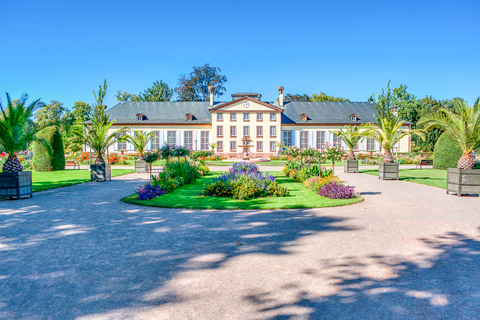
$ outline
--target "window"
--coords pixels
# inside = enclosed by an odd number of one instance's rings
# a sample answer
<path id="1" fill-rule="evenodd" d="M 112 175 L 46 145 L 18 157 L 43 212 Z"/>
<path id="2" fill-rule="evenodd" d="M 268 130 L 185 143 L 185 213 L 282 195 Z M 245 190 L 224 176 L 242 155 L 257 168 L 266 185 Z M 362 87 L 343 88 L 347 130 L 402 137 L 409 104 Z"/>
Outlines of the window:
<path id="1" fill-rule="evenodd" d="M 244 120 L 245 121 L 249 121 L 249 113 L 244 113 L 243 121 Z"/>
<path id="2" fill-rule="evenodd" d="M 145 116 L 144 114 L 136 114 L 137 121 L 141 121 L 144 120 Z"/>
<path id="3" fill-rule="evenodd" d="M 248 137 L 250 136 L 249 131 L 249 126 L 244 126 L 243 129 L 244 136 Z"/>
<path id="4" fill-rule="evenodd" d="M 153 136 L 151 142 L 151 150 L 157 150 L 160 146 L 160 141 L 159 136 L 160 132 L 158 131 L 153 131 Z"/>
<path id="5" fill-rule="evenodd" d="M 117 142 L 117 150 L 126 150 L 127 148 L 127 141 L 118 141 L 121 138 L 125 136 L 126 136 L 127 133 L 125 132 L 121 132 L 123 133 L 119 133 L 117 137 L 118 137 Z"/>
<path id="6" fill-rule="evenodd" d="M 341 146 L 342 141 L 340 137 L 335 134 L 333 134 L 333 144 L 339 146 Z"/>
<path id="7" fill-rule="evenodd" d="M 357 120 L 357 115 L 355 114 L 353 114 L 349 116 L 351 121 L 357 121 L 358 119 Z"/>
<path id="8" fill-rule="evenodd" d="M 172 146 L 176 145 L 176 131 L 167 131 L 167 144 L 171 146 Z"/>
<path id="9" fill-rule="evenodd" d="M 209 150 L 209 131 L 201 131 L 201 150 Z"/>
<path id="10" fill-rule="evenodd" d="M 257 126 L 257 137 L 262 137 L 263 135 L 263 126 Z"/>
<path id="11" fill-rule="evenodd" d="M 263 114 L 261 113 L 257 113 L 257 121 L 263 121 Z"/>
<path id="12" fill-rule="evenodd" d="M 316 148 L 319 150 L 323 149 L 323 148 L 325 144 L 325 131 L 317 131 L 316 136 Z"/>
<path id="13" fill-rule="evenodd" d="M 292 131 L 290 130 L 286 130 L 288 131 L 283 131 L 284 135 L 283 138 L 283 142 L 285 146 L 292 146 Z"/>
<path id="14" fill-rule="evenodd" d="M 366 141 L 366 147 L 367 151 L 374 151 L 376 150 L 375 141 L 373 138 L 367 138 Z"/>
<path id="15" fill-rule="evenodd" d="M 274 152 L 275 150 L 276 152 L 276 142 L 270 142 L 270 151 Z"/>
<path id="16" fill-rule="evenodd" d="M 308 118 L 307 114 L 301 114 L 300 116 L 300 120 L 303 121 L 307 121 L 308 119 Z"/>
<path id="17" fill-rule="evenodd" d="M 300 131 L 300 148 L 308 148 L 309 141 L 308 140 L 308 136 L 309 132 L 307 131 Z"/>
<path id="18" fill-rule="evenodd" d="M 260 141 L 258 141 L 257 144 L 257 151 L 263 151 L 263 143 Z"/>
<path id="19" fill-rule="evenodd" d="M 223 151 L 223 142 L 221 141 L 217 141 L 217 151 Z"/>
<path id="20" fill-rule="evenodd" d="M 217 126 L 217 135 L 218 137 L 222 137 L 223 135 L 223 126 Z"/>
<path id="21" fill-rule="evenodd" d="M 275 113 L 271 113 L 270 116 L 270 121 L 276 121 L 276 114 Z"/>
<path id="22" fill-rule="evenodd" d="M 193 131 L 185 131 L 184 134 L 184 144 L 185 148 L 192 149 L 193 149 Z"/>
<path id="23" fill-rule="evenodd" d="M 236 137 L 236 126 L 230 126 L 230 133 L 231 137 Z"/>
<path id="24" fill-rule="evenodd" d="M 230 120 L 232 121 L 236 121 L 236 113 L 231 113 L 230 116 Z"/>
<path id="25" fill-rule="evenodd" d="M 186 115 L 186 121 L 192 121 L 193 119 L 193 115 L 189 113 L 187 114 Z"/>
<path id="26" fill-rule="evenodd" d="M 230 144 L 230 150 L 231 152 L 235 152 L 237 151 L 236 148 L 237 150 L 236 146 L 236 142 L 235 141 L 231 141 Z"/>
<path id="27" fill-rule="evenodd" d="M 270 126 L 270 137 L 276 137 L 276 126 Z"/>
<path id="28" fill-rule="evenodd" d="M 217 113 L 217 121 L 223 121 L 223 114 L 221 113 Z"/>

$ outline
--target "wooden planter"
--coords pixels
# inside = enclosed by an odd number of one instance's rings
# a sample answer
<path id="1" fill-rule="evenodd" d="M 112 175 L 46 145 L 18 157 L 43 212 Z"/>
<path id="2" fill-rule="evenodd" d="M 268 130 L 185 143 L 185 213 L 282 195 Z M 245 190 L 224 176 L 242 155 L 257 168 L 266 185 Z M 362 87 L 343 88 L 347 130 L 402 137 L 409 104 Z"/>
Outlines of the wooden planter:
<path id="1" fill-rule="evenodd" d="M 91 177 L 91 181 L 96 181 L 101 182 L 110 181 L 111 179 L 111 165 L 109 164 L 102 164 L 104 165 L 96 164 L 92 164 L 91 166 L 90 164 Z"/>
<path id="2" fill-rule="evenodd" d="M 345 160 L 344 163 L 344 172 L 357 172 L 358 174 L 359 168 L 359 161 L 357 160 Z"/>
<path id="3" fill-rule="evenodd" d="M 399 164 L 397 163 L 386 163 L 380 162 L 379 165 L 379 174 L 378 178 L 384 180 L 389 179 L 393 179 L 398 180 L 399 176 Z"/>
<path id="4" fill-rule="evenodd" d="M 0 197 L 13 198 L 19 200 L 23 197 L 33 197 L 32 178 L 32 171 L 24 171 L 22 172 L 0 172 Z"/>
<path id="5" fill-rule="evenodd" d="M 134 164 L 135 164 L 135 172 L 138 173 L 147 173 L 149 172 L 148 167 L 149 169 L 149 166 L 147 162 L 142 160 L 136 160 Z"/>
<path id="6" fill-rule="evenodd" d="M 475 194 L 480 195 L 480 170 L 467 169 L 447 168 L 447 195 L 449 192 L 456 193 L 459 197 L 463 194 Z"/>

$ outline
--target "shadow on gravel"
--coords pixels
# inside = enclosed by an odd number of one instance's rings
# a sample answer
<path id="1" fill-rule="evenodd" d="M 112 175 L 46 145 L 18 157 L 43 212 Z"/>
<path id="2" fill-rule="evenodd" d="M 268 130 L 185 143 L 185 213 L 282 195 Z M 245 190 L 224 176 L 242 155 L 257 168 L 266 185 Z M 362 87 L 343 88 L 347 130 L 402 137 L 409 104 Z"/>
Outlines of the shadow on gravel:
<path id="1" fill-rule="evenodd" d="M 323 277 L 327 274 L 336 281 L 337 294 L 315 297 L 300 288 L 283 289 L 286 296 L 290 295 L 292 290 L 296 290 L 296 299 L 288 303 L 278 303 L 272 296 L 278 292 L 263 292 L 257 295 L 251 295 L 244 298 L 259 306 L 262 313 L 277 311 L 278 316 L 272 319 L 288 319 L 299 316 L 282 310 L 303 307 L 303 310 L 311 310 L 304 315 L 311 319 L 478 319 L 480 314 L 480 241 L 457 233 L 451 233 L 431 239 L 419 239 L 426 245 L 437 250 L 438 254 L 432 257 L 419 256 L 413 261 L 405 261 L 403 257 L 387 256 L 371 256 L 361 260 L 353 257 L 341 260 L 325 260 L 320 262 L 318 268 L 303 271 L 306 275 Z"/>
<path id="2" fill-rule="evenodd" d="M 18 211 L 0 211 L 0 319 L 36 318 L 69 319 L 131 307 L 140 308 L 178 301 L 178 297 L 170 295 L 151 296 L 152 292 L 161 292 L 162 286 L 180 272 L 197 269 L 216 269 L 233 257 L 254 253 L 277 255 L 288 255 L 295 239 L 315 233 L 355 230 L 345 219 L 316 215 L 306 210 L 239 212 L 152 209 L 148 208 L 132 209 L 118 201 L 94 195 L 90 197 L 73 192 L 55 193 L 58 203 L 20 207 Z M 206 261 L 195 261 L 196 257 L 208 255 L 216 258 Z M 69 199 L 79 199 L 77 205 L 67 204 Z M 117 185 L 111 184 L 113 194 Z M 89 188 L 95 190 L 93 183 Z"/>

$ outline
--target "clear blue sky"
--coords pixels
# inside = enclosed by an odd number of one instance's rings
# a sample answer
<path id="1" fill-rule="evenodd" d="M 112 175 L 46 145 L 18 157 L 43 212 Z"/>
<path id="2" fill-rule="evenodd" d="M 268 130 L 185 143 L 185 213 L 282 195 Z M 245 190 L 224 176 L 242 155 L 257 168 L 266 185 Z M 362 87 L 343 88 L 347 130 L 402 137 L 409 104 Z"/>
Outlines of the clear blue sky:
<path id="1" fill-rule="evenodd" d="M 391 78 L 393 88 L 404 83 L 410 92 L 420 97 L 430 95 L 438 99 L 464 97 L 470 105 L 480 93 L 480 1 L 244 1 L 38 1 L 0 0 L 0 97 L 5 101 L 4 90 L 16 98 L 27 91 L 32 99 L 41 97 L 43 101 L 58 100 L 70 108 L 77 100 L 93 103 L 93 91 L 106 77 L 109 85 L 105 102 L 110 107 L 117 103 L 114 95 L 117 90 L 138 93 L 160 79 L 175 88 L 179 74 L 189 74 L 194 66 L 201 66 L 207 63 L 220 68 L 227 77 L 227 94 L 219 100 L 230 100 L 230 93 L 251 90 L 263 94 L 263 100 L 272 101 L 277 98 L 277 87 L 283 84 L 286 93 L 312 94 L 322 91 L 330 95 L 342 96 L 354 101 L 365 101 L 371 93 L 378 94 Z"/>

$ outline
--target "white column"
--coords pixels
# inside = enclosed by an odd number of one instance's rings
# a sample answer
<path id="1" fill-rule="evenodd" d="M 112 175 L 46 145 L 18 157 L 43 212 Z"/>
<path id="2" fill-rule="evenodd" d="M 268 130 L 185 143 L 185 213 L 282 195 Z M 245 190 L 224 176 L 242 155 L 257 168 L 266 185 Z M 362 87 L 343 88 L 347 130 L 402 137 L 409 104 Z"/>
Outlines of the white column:
<path id="1" fill-rule="evenodd" d="M 292 132 L 295 132 L 294 137 L 295 135 L 295 140 L 293 140 L 293 136 L 292 139 L 294 142 L 293 145 L 297 147 L 300 147 L 300 131 L 298 130 L 296 130 Z"/>
<path id="2" fill-rule="evenodd" d="M 311 148 L 315 148 L 316 144 L 315 146 L 315 132 L 314 130 L 310 130 L 309 133 L 309 145 Z"/>

